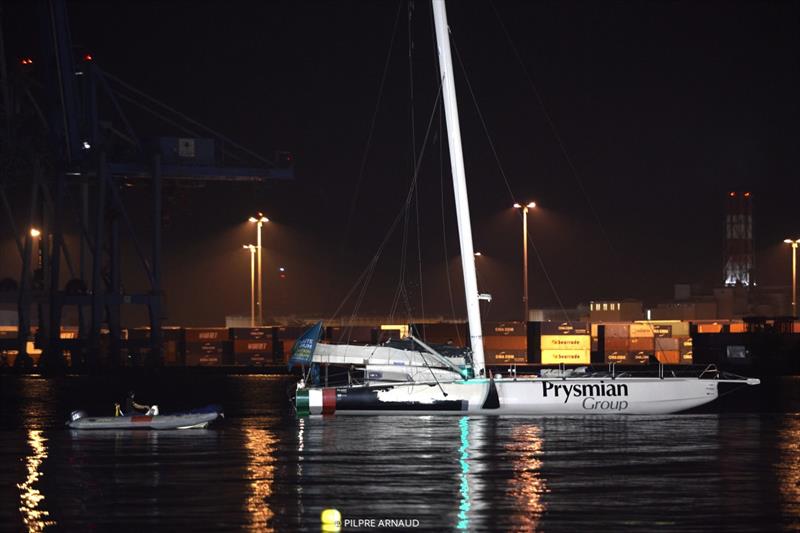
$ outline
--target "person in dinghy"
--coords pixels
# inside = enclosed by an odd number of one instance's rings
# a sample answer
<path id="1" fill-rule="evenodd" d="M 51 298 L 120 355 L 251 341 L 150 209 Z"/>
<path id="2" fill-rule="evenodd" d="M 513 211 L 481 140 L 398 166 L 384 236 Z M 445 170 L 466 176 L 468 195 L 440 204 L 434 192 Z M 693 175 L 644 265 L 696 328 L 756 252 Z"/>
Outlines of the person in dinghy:
<path id="1" fill-rule="evenodd" d="M 157 407 L 137 403 L 135 400 L 135 392 L 130 390 L 124 402 L 124 408 L 120 409 L 120 405 L 116 403 L 117 416 L 151 415 L 155 415 L 158 414 Z"/>

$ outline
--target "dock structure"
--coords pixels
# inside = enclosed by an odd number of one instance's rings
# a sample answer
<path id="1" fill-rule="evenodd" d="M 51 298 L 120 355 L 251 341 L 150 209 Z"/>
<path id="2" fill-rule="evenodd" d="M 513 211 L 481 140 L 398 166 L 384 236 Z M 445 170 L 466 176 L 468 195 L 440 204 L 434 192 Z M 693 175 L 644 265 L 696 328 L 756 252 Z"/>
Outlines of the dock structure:
<path id="1" fill-rule="evenodd" d="M 36 319 L 35 341 L 42 350 L 40 367 L 55 371 L 63 367 L 65 349 L 73 353 L 73 363 L 89 367 L 98 365 L 97 357 L 109 357 L 110 364 L 119 365 L 123 342 L 122 306 L 145 306 L 150 326 L 148 365 L 162 365 L 162 323 L 164 316 L 164 289 L 162 283 L 162 243 L 163 189 L 166 182 L 216 182 L 246 183 L 293 179 L 293 157 L 287 152 L 276 152 L 272 158 L 265 158 L 105 71 L 89 52 L 75 56 L 64 0 L 39 0 L 41 57 L 23 59 L 16 69 L 9 68 L 6 58 L 0 19 L 0 95 L 5 120 L 0 126 L 0 158 L 7 163 L 0 167 L 0 209 L 14 239 L 21 265 L 19 278 L 0 280 L 0 305 L 16 306 L 18 326 L 14 338 L 0 338 L 0 350 L 17 350 L 15 365 L 25 366 L 31 363 L 28 351 L 34 315 Z M 124 288 L 125 265 L 121 257 L 121 237 L 131 242 L 147 284 L 143 291 L 127 292 Z M 149 221 L 140 228 L 122 191 L 131 186 L 149 187 Z M 166 124 L 170 135 L 146 139 L 136 131 L 126 108 Z M 74 338 L 64 339 L 61 334 L 64 311 L 72 307 L 77 315 L 78 331 Z"/>

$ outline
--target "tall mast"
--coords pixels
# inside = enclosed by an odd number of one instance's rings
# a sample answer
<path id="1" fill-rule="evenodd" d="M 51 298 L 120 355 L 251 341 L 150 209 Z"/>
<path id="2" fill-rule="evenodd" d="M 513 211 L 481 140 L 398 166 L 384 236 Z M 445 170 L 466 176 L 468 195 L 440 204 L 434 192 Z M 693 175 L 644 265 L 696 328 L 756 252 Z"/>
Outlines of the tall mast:
<path id="1" fill-rule="evenodd" d="M 443 93 L 451 165 L 453 180 L 460 246 L 470 337 L 475 375 L 478 376 L 485 373 L 485 365 L 474 253 L 462 149 L 457 105 L 445 4 L 444 0 L 432 0 L 441 80 Z"/>

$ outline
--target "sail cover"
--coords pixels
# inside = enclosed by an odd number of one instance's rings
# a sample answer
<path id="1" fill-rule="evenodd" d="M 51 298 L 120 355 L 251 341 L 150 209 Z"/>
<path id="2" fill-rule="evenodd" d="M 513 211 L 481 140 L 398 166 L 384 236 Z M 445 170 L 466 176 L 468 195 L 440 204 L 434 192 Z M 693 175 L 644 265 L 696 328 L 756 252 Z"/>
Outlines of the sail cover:
<path id="1" fill-rule="evenodd" d="M 313 355 L 318 341 L 321 335 L 322 329 L 322 322 L 320 321 L 304 333 L 295 343 L 291 351 L 291 355 L 288 363 L 290 368 L 297 365 L 305 367 L 311 364 Z"/>

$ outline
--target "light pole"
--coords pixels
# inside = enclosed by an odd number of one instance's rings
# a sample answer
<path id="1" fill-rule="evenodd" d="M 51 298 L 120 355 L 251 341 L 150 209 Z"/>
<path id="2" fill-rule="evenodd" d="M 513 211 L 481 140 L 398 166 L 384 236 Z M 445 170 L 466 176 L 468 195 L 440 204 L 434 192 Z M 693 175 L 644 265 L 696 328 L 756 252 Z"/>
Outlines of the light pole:
<path id="1" fill-rule="evenodd" d="M 257 305 L 258 309 L 258 326 L 263 325 L 263 299 L 262 265 L 262 244 L 261 231 L 263 223 L 265 223 L 270 220 L 259 211 L 256 215 L 249 218 L 249 222 L 257 224 L 257 240 L 258 270 L 257 277 L 258 281 L 257 285 L 258 289 Z"/>
<path id="2" fill-rule="evenodd" d="M 251 327 L 255 327 L 255 262 L 256 246 L 251 244 L 243 245 L 243 248 L 248 249 L 250 253 L 250 305 Z"/>
<path id="3" fill-rule="evenodd" d="M 785 239 L 783 243 L 791 244 L 792 248 L 792 316 L 797 318 L 797 289 L 796 266 L 796 260 L 798 244 L 800 243 L 800 239 L 793 240 L 791 239 Z"/>
<path id="4" fill-rule="evenodd" d="M 532 201 L 524 206 L 518 203 L 516 203 L 512 206 L 517 209 L 522 209 L 523 217 L 523 293 L 524 315 L 524 322 L 527 323 L 529 317 L 528 298 L 528 257 L 527 246 L 528 242 L 527 235 L 527 215 L 529 208 L 536 208 L 536 203 Z"/>

